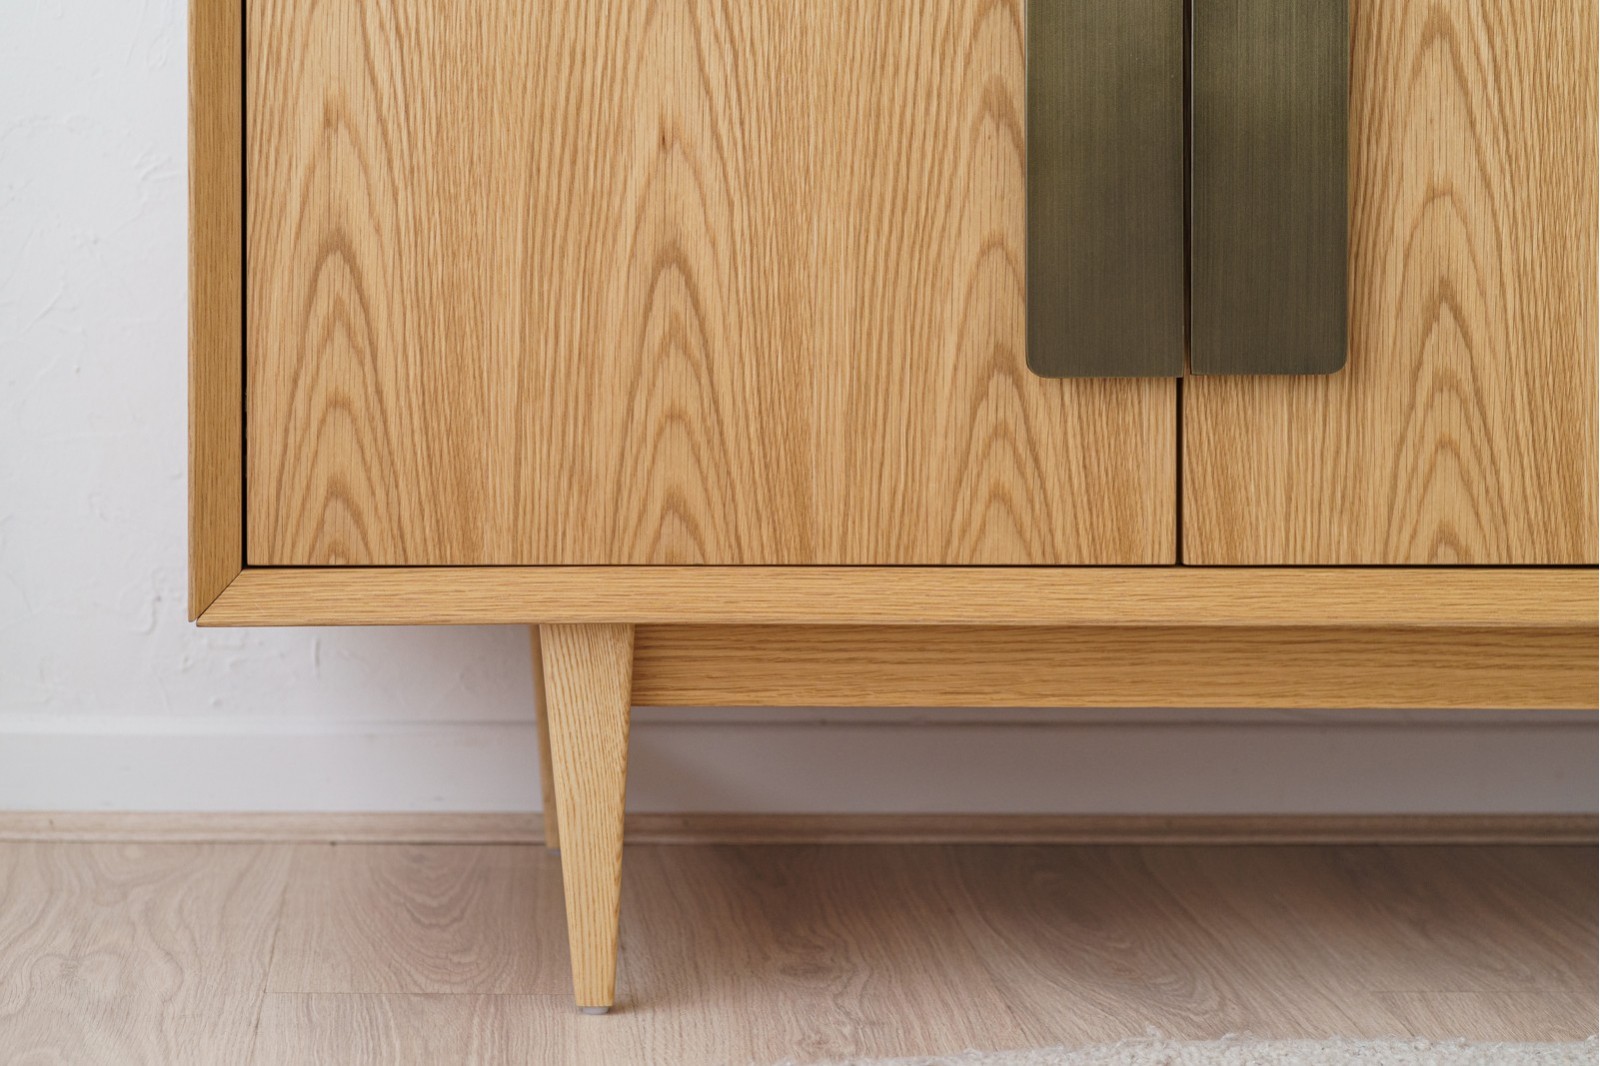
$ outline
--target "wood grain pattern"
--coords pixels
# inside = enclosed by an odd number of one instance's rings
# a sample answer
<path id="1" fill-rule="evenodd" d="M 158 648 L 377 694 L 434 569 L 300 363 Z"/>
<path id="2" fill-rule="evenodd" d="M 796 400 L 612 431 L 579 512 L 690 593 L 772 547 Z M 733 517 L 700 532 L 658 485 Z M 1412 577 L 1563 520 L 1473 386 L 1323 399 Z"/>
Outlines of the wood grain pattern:
<path id="1" fill-rule="evenodd" d="M 1452 858 L 1458 878 L 1447 880 L 1418 876 L 1427 865 L 1408 849 L 1373 848 L 1323 851 L 1288 870 L 1264 849 L 1245 849 L 1233 869 L 1208 878 L 1220 893 L 1231 895 L 1266 876 L 1276 880 L 1285 893 L 1328 916 L 1330 923 L 1342 928 L 1340 937 L 1323 937 L 1322 951 L 1342 961 L 1353 955 L 1368 958 L 1363 977 L 1375 991 L 1402 992 L 1421 988 L 1450 993 L 1562 992 L 1579 990 L 1568 976 L 1586 964 L 1594 949 L 1595 914 L 1567 912 L 1561 934 L 1551 930 L 1543 864 L 1562 861 L 1549 851 L 1517 848 L 1465 849 Z M 1450 924 L 1434 929 L 1427 916 L 1441 911 L 1458 914 L 1464 906 L 1480 911 L 1472 926 Z M 1566 887 L 1575 893 L 1596 886 L 1595 871 L 1568 868 Z M 1158 855 L 1157 877 L 1176 875 L 1189 865 L 1181 856 Z M 1380 939 L 1397 950 L 1379 950 Z M 1542 917 L 1529 923 L 1529 911 Z"/>
<path id="2" fill-rule="evenodd" d="M 630 848 L 630 878 L 625 903 L 627 945 L 620 1032 L 595 1032 L 592 1061 L 729 1063 L 832 1060 L 864 1053 L 925 1055 L 977 1046 L 988 1040 L 1016 1048 L 1036 1041 L 1039 1032 L 1011 1010 L 967 938 L 949 919 L 952 910 L 928 885 L 948 870 L 941 849 L 867 848 L 842 857 L 829 848 L 713 849 L 702 862 L 684 863 L 678 849 Z M 702 1005 L 718 1024 L 684 1027 L 683 1014 Z"/>
<path id="3" fill-rule="evenodd" d="M 562 964 L 562 916 L 510 891 L 485 892 L 460 938 L 446 993 L 369 993 L 362 969 L 329 968 L 352 979 L 327 991 L 261 990 L 271 950 L 365 908 L 384 919 L 394 969 L 438 974 L 443 930 L 419 932 L 414 915 L 436 914 L 442 871 L 519 867 L 518 877 L 552 885 L 561 861 L 538 847 L 417 849 L 363 846 L 55 844 L 0 844 L 0 1048 L 15 1062 L 218 1063 L 637 1063 L 775 1062 L 790 1057 L 896 1056 L 1042 1044 L 1107 1042 L 1158 1025 L 1175 1039 L 1213 1039 L 1238 1028 L 1284 1038 L 1405 1033 L 1430 1038 L 1573 1040 L 1594 1032 L 1595 848 L 885 847 L 629 848 L 622 1009 L 606 1020 L 577 1017 L 566 995 L 480 993 L 500 964 L 475 931 L 526 927 L 534 966 Z M 311 851 L 336 859 L 345 893 L 303 894 L 304 908 L 277 908 L 292 868 Z"/>
<path id="4" fill-rule="evenodd" d="M 1589 849 L 1518 849 L 1510 860 L 1527 864 L 1536 882 L 1553 876 L 1562 884 L 1559 925 L 1568 933 L 1568 953 L 1548 952 L 1544 927 L 1556 917 L 1551 896 L 1501 895 L 1503 874 L 1485 875 L 1481 852 L 1473 849 L 1185 849 L 962 849 L 951 852 L 955 869 L 951 908 L 984 916 L 967 930 L 1015 1010 L 1057 1030 L 1066 1026 L 1136 1035 L 1148 1026 L 1167 1033 L 1244 1032 L 1271 1038 L 1394 1035 L 1394 1020 L 1382 998 L 1396 990 L 1422 991 L 1429 1006 L 1464 984 L 1495 985 L 1507 964 L 1535 986 L 1576 994 L 1591 990 L 1594 943 L 1586 891 L 1594 873 L 1579 866 Z M 1593 1031 L 1592 1005 L 1583 1015 L 1546 1016 L 1545 1040 L 1559 1033 L 1579 1040 Z M 1426 1033 L 1441 1022 L 1424 1008 L 1411 1017 L 1411 1036 Z M 1354 870 L 1392 870 L 1366 883 Z M 1130 1014 L 1127 1004 L 1137 996 L 1142 1006 Z M 1485 1018 L 1476 1033 L 1495 1029 Z M 1478 939 L 1481 951 L 1462 950 Z"/>
<path id="5" fill-rule="evenodd" d="M 1386 1032 L 1450 1031 L 1469 1041 L 1549 1042 L 1554 1034 L 1569 1034 L 1579 1040 L 1586 1023 L 1591 1037 L 1594 1033 L 1595 996 L 1588 992 L 1420 993 L 1403 991 L 1375 993 L 1374 1006 L 1389 1016 Z"/>
<path id="6" fill-rule="evenodd" d="M 1325 844 L 1588 845 L 1597 839 L 1596 815 L 1165 815 L 875 814 L 737 814 L 695 812 L 675 814 L 626 814 L 624 831 L 629 844 Z M 363 813 L 204 812 L 134 813 L 0 811 L 0 842 L 144 843 L 461 844 L 544 844 L 541 815 L 530 812 L 423 812 Z M 480 898 L 497 906 L 507 894 L 489 891 Z"/>
<path id="7" fill-rule="evenodd" d="M 243 131 L 241 15 L 240 0 L 195 0 L 190 4 L 189 125 L 189 498 L 188 502 L 189 618 L 195 620 L 240 571 L 244 562 L 243 385 Z"/>
<path id="8" fill-rule="evenodd" d="M 547 714 L 562 854 L 562 869 L 574 991 L 578 1007 L 590 1010 L 609 1009 L 615 994 L 623 834 L 634 629 L 626 625 L 546 625 L 541 627 L 548 696 Z"/>
<path id="9" fill-rule="evenodd" d="M 787 1061 L 796 1031 L 803 1046 L 838 1048 L 851 1057 L 901 1056 L 927 1044 L 926 1028 L 907 1036 L 895 1026 L 860 1019 L 847 1007 L 820 1008 L 783 1001 L 760 1004 L 788 1024 L 765 1033 L 749 1015 L 698 1013 L 684 1021 L 681 1010 L 622 1017 L 599 1024 L 576 1017 L 548 997 L 294 996 L 266 996 L 255 1066 L 300 1066 L 307 1063 L 381 1062 L 389 1066 L 432 1066 L 443 1061 L 475 1066 L 518 1066 L 530 1062 L 592 1063 L 649 1062 L 654 1066 L 702 1066 L 709 1062 Z M 1428 1034 L 1441 1041 L 1523 1042 L 1580 1041 L 1593 1031 L 1593 996 L 1588 993 L 1364 993 L 1342 987 L 1337 1001 L 1297 995 L 1290 1005 L 1230 1004 L 1227 1016 L 1266 1019 L 1264 1032 L 1292 1039 L 1365 1037 L 1385 1041 L 1397 1033 Z M 943 1019 L 941 1052 L 972 1046 L 1000 1049 L 1040 1043 L 1079 1046 L 1146 1037 L 1129 1013 L 1116 1025 L 1098 1017 L 1041 1019 L 1013 1009 L 992 1017 L 969 1010 Z M 1220 1037 L 1225 1029 L 1192 1020 L 1170 1031 Z M 914 973 L 907 996 L 915 997 L 934 975 Z M 1246 983 L 1240 992 L 1253 996 L 1254 983 Z M 1129 1003 L 1125 1010 L 1136 1013 L 1142 1004 Z"/>
<path id="10" fill-rule="evenodd" d="M 926 0 L 894 4 L 806 0 L 720 5 L 599 0 L 440 6 L 415 0 L 333 5 L 261 0 L 249 6 L 249 545 L 252 564 L 865 564 L 1160 563 L 1174 560 L 1175 388 L 1171 381 L 1045 382 L 1024 367 L 1024 43 L 1021 0 Z"/>
<path id="11" fill-rule="evenodd" d="M 557 994 L 567 990 L 570 973 L 561 952 L 547 950 L 551 930 L 562 926 L 562 899 L 558 872 L 521 849 L 470 845 L 454 846 L 371 845 L 359 848 L 307 844 L 297 849 L 265 991 L 392 993 Z"/>
<path id="12" fill-rule="evenodd" d="M 1015 1012 L 1051 1030 L 1135 1037 L 1150 1028 L 1166 1033 L 1218 1030 L 1270 1037 L 1298 1029 L 1316 1037 L 1353 1032 L 1361 1013 L 1358 975 L 1321 964 L 1306 983 L 1282 966 L 1282 958 L 1315 945 L 1320 920 L 1288 923 L 1276 906 L 1283 876 L 1268 877 L 1236 898 L 1219 900 L 1204 879 L 1216 867 L 1208 854 L 1190 872 L 1194 885 L 1152 871 L 1160 857 L 1144 849 L 1112 849 L 1107 852 L 965 848 L 952 850 L 937 882 L 955 909 L 984 916 L 968 933 Z M 1220 928 L 1237 914 L 1257 916 L 1263 930 L 1258 936 L 1231 938 Z M 1237 983 L 1233 951 L 1248 959 L 1251 974 L 1270 975 L 1246 990 Z M 1132 1015 L 1124 1008 L 1140 987 L 1162 989 Z M 1314 1008 L 1296 989 L 1313 989 L 1326 1005 Z M 1068 968 L 1051 960 L 1075 959 Z M 1335 988 L 1358 995 L 1329 994 Z"/>
<path id="13" fill-rule="evenodd" d="M 0 1055 L 7 1063 L 101 1063 L 199 1066 L 248 1060 L 289 866 L 289 850 L 258 845 L 11 844 L 0 847 Z"/>
<path id="14" fill-rule="evenodd" d="M 1594 4 L 1545 0 L 1409 3 L 1353 0 L 1351 86 L 1351 343 L 1348 369 L 1332 378 L 1195 378 L 1184 383 L 1184 559 L 1207 564 L 1568 564 L 1596 562 L 1596 69 Z"/>
<path id="15" fill-rule="evenodd" d="M 1513 887 L 1466 850 L 1393 852 L 1375 863 L 1392 869 L 1363 901 L 1361 884 L 1329 872 L 1375 865 L 1362 854 L 1338 849 L 1190 849 L 874 848 L 654 849 L 636 849 L 626 897 L 622 1010 L 602 1024 L 588 1024 L 556 1006 L 524 1000 L 497 1016 L 506 1027 L 496 1045 L 527 1038 L 516 1029 L 555 1035 L 569 1062 L 696 1063 L 932 1054 L 965 1048 L 1088 1043 L 1142 1035 L 1149 1024 L 1181 1038 L 1212 1038 L 1243 1029 L 1279 1038 L 1392 1035 L 1391 982 L 1415 992 L 1410 1033 L 1448 1036 L 1460 984 L 1493 985 L 1507 962 L 1553 996 L 1546 1007 L 1516 1010 L 1521 991 L 1481 992 L 1490 1011 L 1470 1031 L 1491 1040 L 1500 1025 L 1541 1025 L 1544 1039 L 1587 1036 L 1593 1019 L 1573 1001 L 1592 985 L 1593 936 L 1583 890 L 1593 877 L 1577 867 L 1594 852 L 1518 851 L 1511 862 L 1527 865 L 1529 880 Z M 294 1022 L 337 1048 L 341 1025 L 376 1009 L 393 1018 L 393 1046 L 404 1047 L 405 1007 L 336 1006 L 324 999 Z M 1478 917 L 1488 919 L 1482 962 L 1458 956 L 1453 946 L 1474 936 Z M 1565 929 L 1573 951 L 1552 956 L 1541 944 L 1546 927 Z M 463 1002 L 451 1028 L 475 1017 L 484 1031 L 487 1006 Z M 1371 929 L 1340 950 L 1352 920 L 1366 921 Z M 1465 890 L 1428 904 L 1453 876 Z M 1436 930 L 1444 949 L 1419 943 Z M 444 1007 L 429 1003 L 423 1018 L 439 1018 Z"/>
<path id="16" fill-rule="evenodd" d="M 1591 569 L 974 568 L 668 567 L 474 568 L 246 569 L 200 620 L 202 625 L 525 624 L 531 619 L 562 623 L 887 625 L 1302 626 L 1398 628 L 1595 629 L 1600 608 L 1600 574 Z"/>
<path id="17" fill-rule="evenodd" d="M 1287 629 L 804 626 L 641 626 L 636 634 L 634 703 L 649 706 L 1246 707 L 1277 708 L 1525 708 L 1592 709 L 1600 705 L 1600 645 L 1595 630 L 1385 630 L 1314 627 Z"/>
<path id="18" fill-rule="evenodd" d="M 562 1000 L 550 996 L 375 994 L 270 994 L 263 997 L 259 1033 L 251 1063 L 255 1066 L 341 1066 L 353 1063 L 393 1066 L 439 1066 L 446 1063 L 467 1066 L 523 1066 L 535 1063 L 584 1063 L 569 1055 L 571 1008 Z"/>

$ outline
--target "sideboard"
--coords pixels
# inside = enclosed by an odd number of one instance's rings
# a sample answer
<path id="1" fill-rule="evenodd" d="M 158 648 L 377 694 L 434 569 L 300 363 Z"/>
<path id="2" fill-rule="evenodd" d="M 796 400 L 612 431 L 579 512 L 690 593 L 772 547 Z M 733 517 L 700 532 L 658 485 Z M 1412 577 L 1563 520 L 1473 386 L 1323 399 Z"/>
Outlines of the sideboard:
<path id="1" fill-rule="evenodd" d="M 657 0 L 363 0 L 192 0 L 190 615 L 205 627 L 492 623 L 533 626 L 550 843 L 560 841 L 577 1005 L 596 1013 L 613 1005 L 629 712 L 631 704 L 1594 709 L 1597 703 L 1596 16 L 1594 4 L 1351 1 L 1321 97 L 1342 161 L 1307 224 L 1262 176 L 1232 181 L 1256 136 L 1242 119 L 1193 120 L 1198 87 L 1230 91 L 1182 34 L 1262 0 L 1130 1 L 1129 51 L 1087 49 L 1069 26 L 1043 45 L 1110 57 L 1055 96 L 1067 146 L 1100 145 L 1056 164 L 1092 202 L 1052 217 L 1031 91 L 1047 73 L 1029 18 L 1090 11 L 1094 0 Z M 1151 141 L 1115 140 L 1119 171 L 1104 171 L 1099 87 L 1127 74 L 1155 87 L 1124 94 Z M 1210 373 L 1197 362 L 1202 328 L 1219 367 L 1256 334 L 1310 355 L 1284 373 Z M 1069 358 L 1158 353 L 1167 373 L 1040 369 L 1044 345 Z M 1231 199 L 1236 184 L 1278 228 L 1247 245 L 1257 208 Z M 1284 183 L 1322 179 L 1333 164 L 1284 165 Z"/>

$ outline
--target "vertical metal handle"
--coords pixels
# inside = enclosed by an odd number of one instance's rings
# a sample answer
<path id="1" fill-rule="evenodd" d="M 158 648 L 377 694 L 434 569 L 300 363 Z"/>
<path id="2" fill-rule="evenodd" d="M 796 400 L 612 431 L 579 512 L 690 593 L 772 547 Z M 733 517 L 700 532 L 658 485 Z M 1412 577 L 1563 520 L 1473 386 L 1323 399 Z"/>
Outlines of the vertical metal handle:
<path id="1" fill-rule="evenodd" d="M 1182 375 L 1185 302 L 1183 11 L 1181 0 L 1033 0 L 1027 6 L 1027 365 L 1045 377 L 1175 376 Z"/>
<path id="2" fill-rule="evenodd" d="M 1330 374 L 1345 366 L 1347 350 L 1348 140 L 1349 23 L 1347 0 L 1191 0 L 1192 65 L 1190 367 L 1194 374 Z"/>

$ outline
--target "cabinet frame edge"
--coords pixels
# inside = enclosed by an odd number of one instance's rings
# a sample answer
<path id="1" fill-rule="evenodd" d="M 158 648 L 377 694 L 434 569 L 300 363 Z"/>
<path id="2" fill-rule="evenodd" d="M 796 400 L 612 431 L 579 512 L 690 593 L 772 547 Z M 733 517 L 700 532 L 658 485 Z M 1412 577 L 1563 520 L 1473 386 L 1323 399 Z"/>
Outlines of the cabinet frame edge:
<path id="1" fill-rule="evenodd" d="M 198 619 L 203 626 L 597 623 L 664 624 L 1306 627 L 1536 629 L 1597 629 L 1600 571 L 1594 568 L 968 567 L 600 566 L 323 567 L 245 567 Z"/>
<path id="2" fill-rule="evenodd" d="M 191 0 L 189 34 L 189 191 L 188 608 L 190 620 L 198 620 L 244 569 L 244 222 L 244 61 L 242 0 Z"/>

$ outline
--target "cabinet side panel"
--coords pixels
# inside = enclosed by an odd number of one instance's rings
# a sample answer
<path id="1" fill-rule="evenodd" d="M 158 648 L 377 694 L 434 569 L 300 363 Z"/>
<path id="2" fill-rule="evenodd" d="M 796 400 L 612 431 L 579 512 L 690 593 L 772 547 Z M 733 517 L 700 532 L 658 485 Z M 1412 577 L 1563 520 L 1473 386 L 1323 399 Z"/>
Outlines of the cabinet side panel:
<path id="1" fill-rule="evenodd" d="M 791 0 L 706 6 L 686 0 L 492 0 L 464 6 L 405 0 L 331 4 L 252 0 L 249 11 L 249 539 L 252 564 L 837 564 L 1160 563 L 1174 558 L 1175 384 L 1040 381 L 1025 366 L 1024 4 L 1019 0 Z"/>
<path id="2" fill-rule="evenodd" d="M 189 487 L 189 616 L 196 619 L 240 572 L 243 562 L 243 344 L 242 17 L 239 0 L 193 0 L 190 6 L 190 50 Z"/>
<path id="3" fill-rule="evenodd" d="M 1411 4 L 1353 0 L 1351 76 L 1351 284 L 1349 365 L 1333 378 L 1195 378 L 1184 385 L 1184 547 L 1186 561 L 1215 564 L 1590 564 L 1596 562 L 1596 6 L 1553 0 Z"/>

